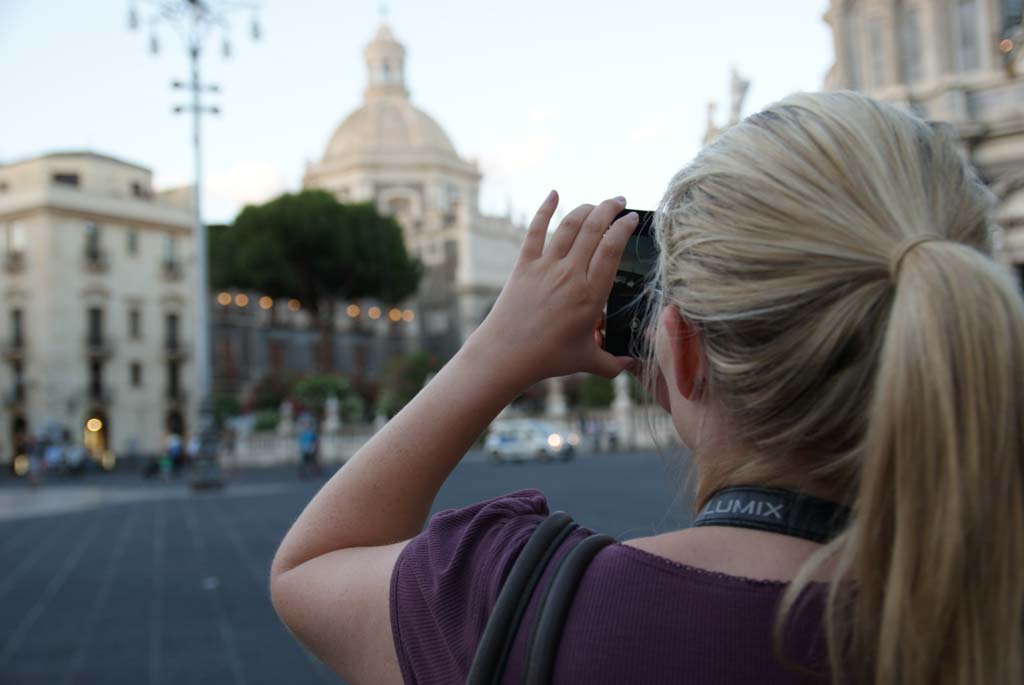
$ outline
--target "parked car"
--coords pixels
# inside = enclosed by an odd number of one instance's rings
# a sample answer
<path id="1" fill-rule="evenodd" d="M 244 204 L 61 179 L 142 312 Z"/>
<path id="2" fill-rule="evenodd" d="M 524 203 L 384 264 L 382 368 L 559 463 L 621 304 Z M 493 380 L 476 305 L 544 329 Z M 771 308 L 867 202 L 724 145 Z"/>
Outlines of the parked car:
<path id="1" fill-rule="evenodd" d="M 567 434 L 556 430 L 552 425 L 542 421 L 529 419 L 497 420 L 491 427 L 485 442 L 485 450 L 494 462 L 513 461 L 550 460 L 568 460 L 572 458 L 580 437 L 574 433 Z"/>

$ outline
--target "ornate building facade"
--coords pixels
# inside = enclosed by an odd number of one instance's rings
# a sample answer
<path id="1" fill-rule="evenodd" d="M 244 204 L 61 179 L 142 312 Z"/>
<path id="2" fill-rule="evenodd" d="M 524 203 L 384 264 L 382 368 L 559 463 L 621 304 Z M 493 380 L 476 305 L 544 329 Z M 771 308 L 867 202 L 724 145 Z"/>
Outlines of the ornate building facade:
<path id="1" fill-rule="evenodd" d="M 926 119 L 950 122 L 958 129 L 966 154 L 999 199 L 998 219 L 1005 230 L 1003 249 L 1005 258 L 1024 276 L 1024 57 L 1021 0 L 832 0 L 824 19 L 832 28 L 836 61 L 824 80 L 826 89 L 853 89 L 901 106 Z"/>
<path id="2" fill-rule="evenodd" d="M 0 461 L 19 453 L 30 434 L 68 433 L 72 442 L 86 445 L 97 457 L 105 453 L 151 453 L 159 451 L 168 432 L 186 433 L 197 413 L 191 361 L 193 310 L 189 275 L 193 259 L 190 191 L 154 194 L 150 169 L 88 151 L 52 154 L 0 166 L 0 409 Z"/>
<path id="3" fill-rule="evenodd" d="M 482 215 L 477 204 L 482 175 L 476 164 L 460 157 L 447 134 L 433 118 L 412 104 L 405 78 L 405 49 L 383 24 L 365 49 L 367 80 L 363 104 L 348 115 L 335 130 L 320 162 L 308 164 L 303 181 L 304 187 L 326 189 L 343 202 L 374 202 L 380 212 L 394 216 L 402 228 L 407 249 L 425 265 L 425 277 L 411 307 L 415 310 L 420 346 L 442 359 L 451 355 L 486 316 L 514 264 L 524 232 L 507 218 Z"/>

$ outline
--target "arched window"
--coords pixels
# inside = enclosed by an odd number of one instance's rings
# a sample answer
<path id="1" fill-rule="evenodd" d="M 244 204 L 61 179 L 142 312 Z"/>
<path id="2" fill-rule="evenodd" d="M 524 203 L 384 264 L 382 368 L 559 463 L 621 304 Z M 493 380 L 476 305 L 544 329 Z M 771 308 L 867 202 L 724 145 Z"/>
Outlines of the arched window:
<path id="1" fill-rule="evenodd" d="M 919 10 L 908 2 L 899 2 L 896 8 L 897 30 L 900 58 L 900 81 L 905 84 L 910 84 L 920 81 L 923 77 L 923 67 L 921 50 Z"/>
<path id="2" fill-rule="evenodd" d="M 955 15 L 953 23 L 954 34 L 953 39 L 955 59 L 955 66 L 958 71 L 970 71 L 978 69 L 980 65 L 980 50 L 978 13 L 979 9 L 977 0 L 955 0 Z"/>

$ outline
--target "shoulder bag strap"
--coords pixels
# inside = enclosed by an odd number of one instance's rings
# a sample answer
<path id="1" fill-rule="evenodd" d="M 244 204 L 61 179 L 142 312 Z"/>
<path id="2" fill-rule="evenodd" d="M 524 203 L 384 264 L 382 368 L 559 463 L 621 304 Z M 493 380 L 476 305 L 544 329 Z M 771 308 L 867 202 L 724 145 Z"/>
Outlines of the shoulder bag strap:
<path id="1" fill-rule="evenodd" d="M 574 595 L 587 568 L 597 552 L 616 541 L 607 535 L 595 534 L 580 541 L 563 557 L 544 595 L 529 642 L 524 671 L 524 682 L 528 685 L 547 685 L 550 681 L 562 632 Z"/>
<path id="2" fill-rule="evenodd" d="M 467 679 L 467 685 L 494 685 L 500 682 L 515 635 L 536 585 L 554 553 L 565 539 L 577 526 L 568 514 L 560 511 L 549 515 L 534 531 L 513 565 L 496 601 L 478 645 Z"/>

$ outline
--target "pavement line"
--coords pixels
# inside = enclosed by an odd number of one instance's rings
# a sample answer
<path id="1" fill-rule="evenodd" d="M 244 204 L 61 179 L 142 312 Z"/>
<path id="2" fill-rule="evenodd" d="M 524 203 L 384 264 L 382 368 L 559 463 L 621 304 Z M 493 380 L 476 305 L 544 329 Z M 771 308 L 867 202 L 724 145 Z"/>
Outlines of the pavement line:
<path id="1" fill-rule="evenodd" d="M 118 564 L 123 556 L 126 540 L 135 520 L 135 516 L 125 511 L 124 521 L 118 533 L 106 565 L 100 587 L 94 596 L 93 604 L 90 608 L 81 639 L 66 669 L 62 683 L 73 683 L 84 660 L 99 616 L 109 596 L 113 578 Z"/>
<path id="2" fill-rule="evenodd" d="M 30 572 L 43 553 L 49 549 L 61 530 L 61 526 L 52 526 L 51 531 L 42 541 L 38 541 L 30 553 L 26 555 L 10 574 L 5 577 L 3 582 L 0 582 L 0 598 L 3 598 L 21 579 L 21 577 Z"/>
<path id="3" fill-rule="evenodd" d="M 80 537 L 77 545 L 67 557 L 64 564 L 56 575 L 52 576 L 42 595 L 32 608 L 24 617 L 12 634 L 0 655 L 0 665 L 6 664 L 12 655 L 16 653 L 27 633 L 46 609 L 49 603 L 66 582 L 99 529 L 99 524 L 102 517 L 97 516 L 91 527 L 84 537 Z"/>
<path id="4" fill-rule="evenodd" d="M 154 519 L 153 542 L 153 569 L 151 576 L 153 583 L 153 588 L 150 605 L 150 632 L 148 681 L 150 685 L 157 685 L 160 679 L 162 632 L 163 578 L 163 553 L 165 526 L 165 507 L 162 502 L 156 504 Z"/>
<path id="5" fill-rule="evenodd" d="M 241 559 L 245 568 L 252 579 L 265 590 L 269 587 L 269 568 L 263 569 L 262 565 L 255 561 L 242 542 L 242 537 L 235 526 L 229 521 L 216 501 L 210 501 L 209 506 L 222 529 Z M 293 640 L 303 654 L 311 668 L 323 683 L 338 683 L 337 676 L 321 661 L 300 643 Z"/>
<path id="6" fill-rule="evenodd" d="M 207 591 L 217 615 L 218 628 L 223 641 L 229 668 L 236 685 L 245 685 L 246 681 L 235 637 L 234 630 L 227 618 L 218 588 Z M 189 528 L 194 547 L 201 562 L 206 576 L 211 575 L 209 564 L 206 558 L 206 545 L 199 526 L 197 525 L 192 507 L 182 502 L 181 506 L 185 515 L 186 524 Z"/>

